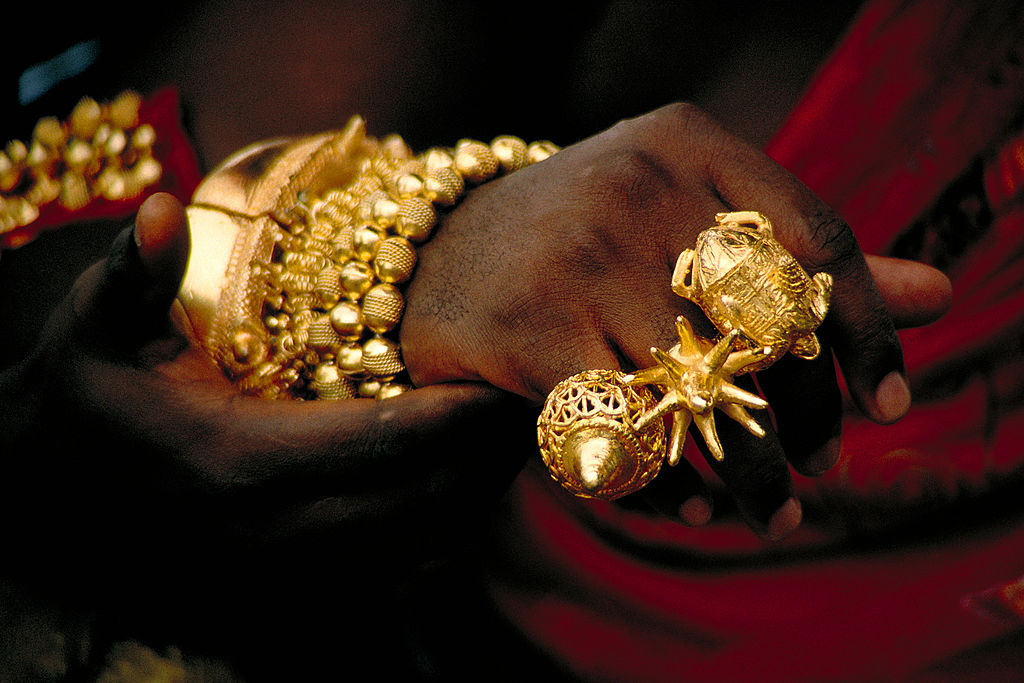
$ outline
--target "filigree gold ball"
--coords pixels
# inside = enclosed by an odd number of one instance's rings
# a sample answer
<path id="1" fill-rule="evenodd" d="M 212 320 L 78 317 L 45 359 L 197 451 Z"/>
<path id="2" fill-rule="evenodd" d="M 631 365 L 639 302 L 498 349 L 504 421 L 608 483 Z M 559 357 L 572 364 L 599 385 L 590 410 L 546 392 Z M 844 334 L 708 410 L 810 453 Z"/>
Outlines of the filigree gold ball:
<path id="1" fill-rule="evenodd" d="M 538 421 L 538 441 L 544 461 L 552 477 L 567 489 L 579 496 L 612 500 L 641 489 L 658 474 L 665 456 L 665 434 L 663 421 L 652 422 L 644 431 L 636 430 L 637 419 L 657 405 L 658 399 L 647 387 L 627 385 L 628 376 L 612 370 L 591 370 L 573 376 L 558 384 L 548 397 Z"/>

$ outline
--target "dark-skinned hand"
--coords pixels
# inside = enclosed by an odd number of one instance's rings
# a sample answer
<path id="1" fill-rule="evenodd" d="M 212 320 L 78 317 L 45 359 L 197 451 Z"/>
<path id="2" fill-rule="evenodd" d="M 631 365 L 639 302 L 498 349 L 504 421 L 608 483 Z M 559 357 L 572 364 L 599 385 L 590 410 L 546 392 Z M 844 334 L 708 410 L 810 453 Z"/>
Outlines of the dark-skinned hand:
<path id="1" fill-rule="evenodd" d="M 826 271 L 834 277 L 831 309 L 819 332 L 824 351 L 814 362 L 787 357 L 758 377 L 775 416 L 775 429 L 763 411 L 752 411 L 769 433 L 761 440 L 727 419 L 716 420 L 726 456 L 723 462 L 708 459 L 753 530 L 773 539 L 791 532 L 802 519 L 788 467 L 810 476 L 825 471 L 839 457 L 841 402 L 833 360 L 834 355 L 855 402 L 871 419 L 884 424 L 900 419 L 911 403 L 896 326 L 922 324 L 940 315 L 948 306 L 951 284 L 941 272 L 913 262 L 865 256 L 848 225 L 795 178 L 758 151 L 724 131 L 702 112 L 688 105 L 673 105 L 619 124 L 544 161 L 474 189 L 424 248 L 408 296 L 400 339 L 413 382 L 422 386 L 451 381 L 482 381 L 539 402 L 561 380 L 585 369 L 651 367 L 650 347 L 669 348 L 675 341 L 674 318 L 686 314 L 706 336 L 714 332 L 698 308 L 670 291 L 670 278 L 678 253 L 694 246 L 698 232 L 713 225 L 716 212 L 757 209 L 772 220 L 776 237 L 810 273 Z M 710 496 L 695 468 L 685 463 L 660 475 L 646 493 L 654 505 L 692 523 L 705 522 L 710 514 Z"/>

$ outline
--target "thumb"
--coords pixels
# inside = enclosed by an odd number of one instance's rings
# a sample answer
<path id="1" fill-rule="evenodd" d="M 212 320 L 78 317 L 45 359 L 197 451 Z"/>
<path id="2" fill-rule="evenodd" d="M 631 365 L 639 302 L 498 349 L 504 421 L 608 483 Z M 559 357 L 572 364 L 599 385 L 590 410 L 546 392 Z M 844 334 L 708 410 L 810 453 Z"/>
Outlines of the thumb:
<path id="1" fill-rule="evenodd" d="M 76 285 L 74 296 L 75 315 L 79 324 L 121 344 L 134 345 L 165 330 L 168 310 L 176 295 L 189 258 L 190 244 L 187 219 L 182 204 L 170 194 L 160 193 L 148 198 L 139 209 L 134 226 L 126 229 L 116 237 L 106 260 L 87 271 Z"/>

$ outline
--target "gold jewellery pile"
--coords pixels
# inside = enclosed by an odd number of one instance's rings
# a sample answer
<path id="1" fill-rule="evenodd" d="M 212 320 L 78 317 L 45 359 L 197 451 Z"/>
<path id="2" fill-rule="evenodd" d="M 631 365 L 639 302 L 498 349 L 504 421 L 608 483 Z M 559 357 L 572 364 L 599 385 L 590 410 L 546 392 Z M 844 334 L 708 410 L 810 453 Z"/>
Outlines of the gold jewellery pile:
<path id="1" fill-rule="evenodd" d="M 153 126 L 139 123 L 140 95 L 126 90 L 110 102 L 102 104 L 88 97 L 79 101 L 66 121 L 62 122 L 55 117 L 47 117 L 38 121 L 28 143 L 12 139 L 0 154 L 0 235 L 30 224 L 38 218 L 41 208 L 55 201 L 70 212 L 82 209 L 97 197 L 117 201 L 136 197 L 160 179 L 163 167 L 152 155 L 156 136 Z"/>
<path id="2" fill-rule="evenodd" d="M 417 262 L 416 245 L 428 240 L 441 212 L 455 206 L 468 188 L 544 159 L 558 150 L 547 140 L 529 144 L 514 136 L 499 136 L 489 144 L 466 138 L 451 148 L 436 147 L 416 156 L 397 134 L 378 140 L 364 135 L 362 120 L 356 118 L 338 135 L 253 152 L 264 160 L 256 165 L 263 176 L 279 174 L 286 189 L 266 207 L 255 207 L 251 198 L 260 195 L 258 184 L 246 190 L 245 214 L 268 213 L 256 231 L 262 236 L 240 255 L 237 246 L 249 237 L 238 238 L 230 261 L 243 267 L 229 278 L 246 283 L 232 299 L 231 287 L 218 295 L 217 312 L 235 312 L 234 318 L 217 324 L 201 340 L 244 393 L 261 397 L 336 400 L 363 397 L 385 399 L 410 389 L 402 379 L 405 369 L 396 335 L 405 306 L 400 286 L 409 280 Z M 220 221 L 223 215 L 204 212 L 202 207 L 230 205 L 232 184 L 221 182 L 250 162 L 243 149 L 240 159 L 215 172 L 198 190 L 189 211 L 194 243 L 206 223 Z M 343 181 L 337 185 L 323 180 L 332 166 Z M 320 190 L 311 179 L 318 178 L 328 186 Z M 191 287 L 187 272 L 183 293 Z M 228 211 L 237 220 L 238 209 Z"/>
<path id="3" fill-rule="evenodd" d="M 528 143 L 506 135 L 487 144 L 472 140 L 414 155 L 398 135 L 378 140 L 365 135 L 363 121 L 356 116 L 343 131 L 256 144 L 237 153 L 202 181 L 188 210 L 193 250 L 179 296 L 181 328 L 209 352 L 243 393 L 268 398 L 316 399 L 389 398 L 408 390 L 399 344 L 394 338 L 405 306 L 400 288 L 411 276 L 416 264 L 416 246 L 429 238 L 441 212 L 456 205 L 468 187 L 545 159 L 558 150 L 549 142 Z M 538 420 L 538 445 L 552 477 L 579 496 L 614 499 L 642 488 L 656 476 L 664 462 L 679 463 L 687 430 L 693 423 L 715 459 L 725 458 L 714 423 L 717 409 L 757 436 L 765 432 L 748 411 L 767 408 L 766 400 L 733 384 L 735 376 L 766 368 L 786 353 L 811 360 L 821 352 L 815 332 L 828 311 L 833 278 L 824 272 L 810 276 L 774 237 L 771 221 L 756 211 L 722 213 L 678 259 L 670 282 L 673 292 L 698 304 L 720 334 L 712 340 L 699 337 L 685 317 L 676 319 L 678 343 L 667 350 L 651 349 L 656 366 L 631 373 L 593 369 L 562 381 L 549 395 Z"/>
<path id="4" fill-rule="evenodd" d="M 657 366 L 632 373 L 604 370 L 589 370 L 562 381 L 548 396 L 538 422 L 538 444 L 551 476 L 575 495 L 612 500 L 641 489 L 657 475 L 663 462 L 678 464 L 689 425 L 694 423 L 713 457 L 721 461 L 725 455 L 714 424 L 716 407 L 759 438 L 766 433 L 747 411 L 769 407 L 766 400 L 731 383 L 735 376 L 765 368 L 787 353 L 813 360 L 821 351 L 814 331 L 827 315 L 833 279 L 826 272 L 810 276 L 774 237 L 770 220 L 756 211 L 739 211 L 716 215 L 717 224 L 699 234 L 695 248 L 680 253 L 671 281 L 673 292 L 698 304 L 722 336 L 714 341 L 697 336 L 686 317 L 676 318 L 678 343 L 668 350 L 650 349 Z M 664 417 L 672 415 L 670 434 L 666 439 Z"/>

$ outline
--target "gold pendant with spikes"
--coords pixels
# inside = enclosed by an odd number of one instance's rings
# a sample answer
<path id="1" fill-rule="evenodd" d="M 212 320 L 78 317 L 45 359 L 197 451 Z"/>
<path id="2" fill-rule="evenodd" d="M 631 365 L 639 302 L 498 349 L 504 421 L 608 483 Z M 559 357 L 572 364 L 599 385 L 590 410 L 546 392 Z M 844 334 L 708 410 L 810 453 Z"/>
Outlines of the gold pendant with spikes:
<path id="1" fill-rule="evenodd" d="M 734 376 L 766 368 L 787 352 L 809 359 L 818 355 L 820 346 L 814 332 L 827 312 L 833 279 L 826 273 L 808 274 L 774 237 L 770 221 L 758 212 L 742 211 L 716 215 L 717 225 L 699 234 L 696 247 L 680 254 L 671 283 L 674 292 L 697 303 L 722 335 L 716 342 L 697 336 L 688 320 L 681 316 L 675 320 L 679 342 L 667 351 L 651 348 L 656 365 L 630 374 L 608 370 L 591 370 L 563 380 L 549 395 L 538 421 L 538 445 L 552 477 L 575 495 L 612 500 L 640 489 L 656 477 L 663 462 L 675 465 L 681 460 L 687 429 L 694 424 L 714 458 L 720 461 L 726 456 L 716 430 L 714 409 L 719 409 L 758 438 L 766 432 L 747 411 L 768 408 L 766 400 L 732 383 Z M 664 419 L 671 413 L 671 430 L 666 441 Z M 657 387 L 661 399 L 655 398 L 650 386 Z"/>

